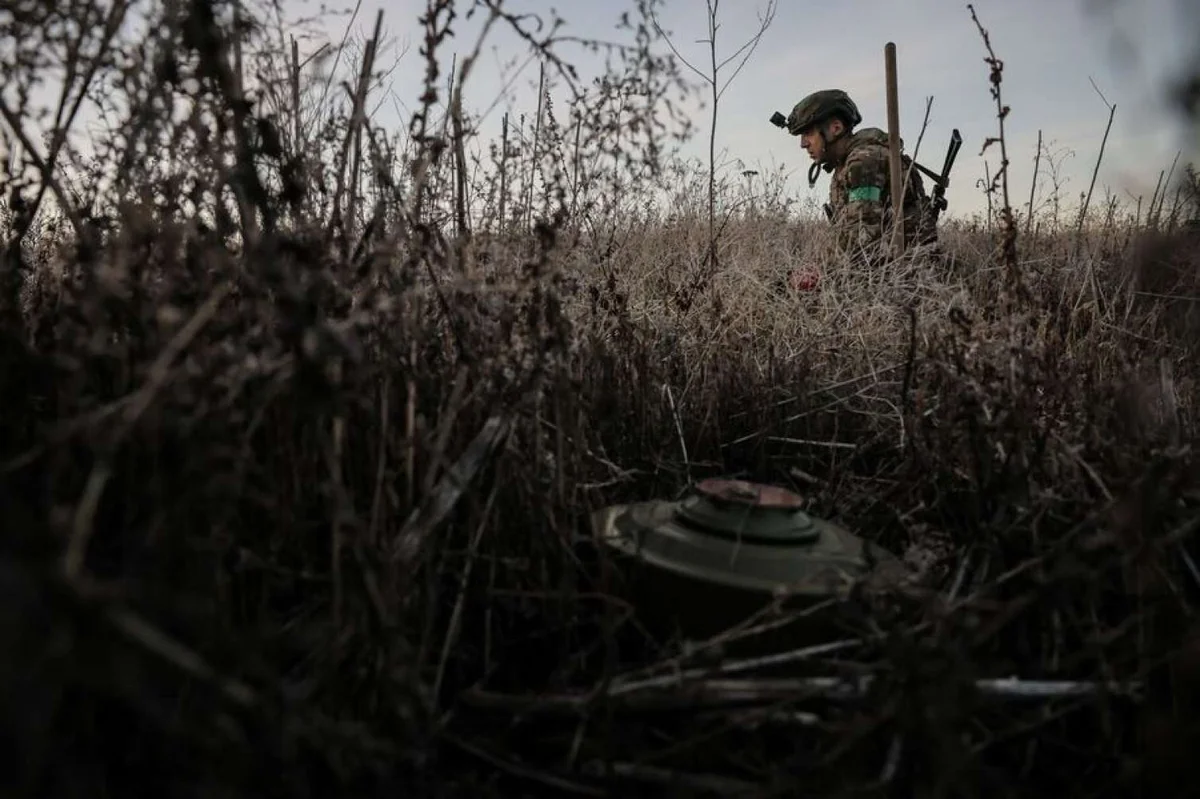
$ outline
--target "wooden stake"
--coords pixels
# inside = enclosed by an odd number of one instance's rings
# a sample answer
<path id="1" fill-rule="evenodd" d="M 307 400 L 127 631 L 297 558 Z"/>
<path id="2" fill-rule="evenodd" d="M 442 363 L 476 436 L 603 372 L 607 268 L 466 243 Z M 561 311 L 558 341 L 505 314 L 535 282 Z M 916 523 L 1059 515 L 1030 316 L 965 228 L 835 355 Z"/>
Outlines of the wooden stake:
<path id="1" fill-rule="evenodd" d="M 890 181 L 893 212 L 892 246 L 895 257 L 899 258 L 904 253 L 903 208 L 904 191 L 901 160 L 901 141 L 899 127 L 896 44 L 889 41 L 885 46 L 885 70 L 887 110 L 889 141 Z"/>

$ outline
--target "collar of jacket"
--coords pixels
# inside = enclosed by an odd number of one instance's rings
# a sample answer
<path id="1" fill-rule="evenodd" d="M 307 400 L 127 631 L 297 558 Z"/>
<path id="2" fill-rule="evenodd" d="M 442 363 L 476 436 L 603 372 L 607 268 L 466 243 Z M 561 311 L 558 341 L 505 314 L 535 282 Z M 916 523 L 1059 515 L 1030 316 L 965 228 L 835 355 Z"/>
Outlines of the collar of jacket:
<path id="1" fill-rule="evenodd" d="M 832 153 L 833 157 L 821 166 L 826 173 L 831 173 L 845 162 L 852 151 L 865 144 L 877 144 L 885 147 L 889 145 L 888 133 L 878 128 L 868 127 L 857 131 L 836 141 Z"/>

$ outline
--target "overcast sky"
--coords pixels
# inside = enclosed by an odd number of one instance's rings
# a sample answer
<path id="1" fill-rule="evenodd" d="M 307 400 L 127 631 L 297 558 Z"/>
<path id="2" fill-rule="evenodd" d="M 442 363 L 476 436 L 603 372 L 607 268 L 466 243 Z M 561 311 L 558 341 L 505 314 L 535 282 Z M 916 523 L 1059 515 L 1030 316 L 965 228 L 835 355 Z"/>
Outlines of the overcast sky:
<path id="1" fill-rule="evenodd" d="M 997 147 L 980 156 L 982 142 L 997 129 L 983 46 L 965 3 L 951 0 L 852 0 L 838 4 L 784 0 L 755 54 L 722 98 L 717 137 L 726 161 L 740 160 L 749 168 L 786 167 L 798 199 L 807 197 L 807 159 L 796 140 L 767 122 L 774 109 L 786 112 L 809 90 L 842 87 L 858 102 L 866 124 L 886 128 L 883 48 L 889 39 L 897 44 L 902 137 L 910 151 L 921 126 L 927 97 L 934 97 L 930 125 L 918 160 L 938 169 L 952 128 L 958 127 L 965 140 L 948 194 L 953 214 L 972 214 L 987 204 L 975 181 L 983 177 L 985 157 L 994 170 L 1000 158 Z M 1060 172 L 1071 204 L 1087 188 L 1109 112 L 1090 79 L 1117 108 L 1097 186 L 1149 197 L 1161 170 L 1169 167 L 1178 150 L 1198 144 L 1168 110 L 1164 84 L 1181 68 L 1200 31 L 1193 3 L 1176 0 L 980 0 L 974 5 L 1004 66 L 1003 97 L 1012 108 L 1007 124 L 1014 202 L 1026 203 L 1039 128 L 1053 151 L 1064 154 Z M 504 93 L 504 65 L 524 54 L 511 36 L 493 35 L 466 90 L 467 106 L 478 111 L 496 105 L 483 125 L 485 133 L 496 130 L 503 110 L 534 114 L 538 65 L 530 63 Z M 421 33 L 416 22 L 425 4 L 416 0 L 363 0 L 354 29 L 358 36 L 369 34 L 378 8 L 385 8 L 384 29 L 391 42 L 383 62 L 399 58 L 389 80 L 396 97 L 411 106 L 419 94 Z M 510 10 L 546 14 L 554 9 L 568 22 L 564 32 L 583 37 L 618 38 L 614 22 L 633 5 L 621 0 L 576 4 L 565 0 L 507 0 Z M 705 62 L 706 0 L 666 0 L 659 19 L 684 56 L 700 67 Z M 767 0 L 724 0 L 720 3 L 719 58 L 732 53 L 754 32 Z M 464 56 L 473 43 L 478 21 L 461 21 L 447 54 L 457 47 Z M 599 70 L 596 57 L 579 48 L 562 51 L 586 76 Z M 703 132 L 685 147 L 686 154 L 704 158 L 708 147 Z M 313 13 L 317 5 L 309 0 L 284 0 L 293 14 Z M 348 18 L 330 19 L 326 29 L 336 42 Z M 387 103 L 380 111 L 401 123 L 402 103 Z M 814 196 L 823 198 L 828 189 L 828 176 L 819 181 Z M 697 110 L 696 124 L 706 130 L 705 112 Z"/>

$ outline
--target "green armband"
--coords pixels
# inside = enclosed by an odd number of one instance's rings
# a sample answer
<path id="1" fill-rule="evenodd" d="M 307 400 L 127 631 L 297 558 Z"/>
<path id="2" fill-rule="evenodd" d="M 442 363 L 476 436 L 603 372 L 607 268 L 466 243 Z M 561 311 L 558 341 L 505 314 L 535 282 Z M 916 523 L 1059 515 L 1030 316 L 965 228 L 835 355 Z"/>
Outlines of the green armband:
<path id="1" fill-rule="evenodd" d="M 849 190 L 848 199 L 851 202 L 876 202 L 880 201 L 882 194 L 881 188 L 872 186 L 861 186 L 863 187 L 852 188 Z"/>

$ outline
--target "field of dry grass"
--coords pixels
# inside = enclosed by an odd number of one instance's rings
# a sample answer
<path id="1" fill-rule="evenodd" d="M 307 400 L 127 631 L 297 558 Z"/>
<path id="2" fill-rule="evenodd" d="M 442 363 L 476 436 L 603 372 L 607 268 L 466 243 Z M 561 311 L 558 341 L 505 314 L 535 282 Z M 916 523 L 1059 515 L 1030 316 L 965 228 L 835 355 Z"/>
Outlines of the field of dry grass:
<path id="1" fill-rule="evenodd" d="M 1084 224 L 1042 213 L 1006 255 L 1002 223 L 943 220 L 948 263 L 902 262 L 868 275 L 829 255 L 824 224 L 793 209 L 767 178 L 749 203 L 739 178 L 717 184 L 718 236 L 710 236 L 706 170 L 659 159 L 649 137 L 671 135 L 660 105 L 677 83 L 672 67 L 638 44 L 622 54 L 611 85 L 636 81 L 640 95 L 599 88 L 540 124 L 535 138 L 478 152 L 443 93 L 400 135 L 370 123 L 369 46 L 337 67 L 346 91 L 333 90 L 272 35 L 270 8 L 255 10 L 263 26 L 236 44 L 224 5 L 81 1 L 62 8 L 33 4 L 5 22 L 16 52 L 5 73 L 28 80 L 76 57 L 58 129 L 85 83 L 102 88 L 105 124 L 86 159 L 36 134 L 33 112 L 5 95 L 8 155 L 0 313 L 0 652 L 0 717 L 11 764 L 0 777 L 5 796 L 875 796 L 1182 795 L 1199 741 L 1200 476 L 1196 461 L 1200 249 L 1181 224 L 1190 201 L 1126 220 L 1115 211 Z M 611 502 L 675 496 L 699 477 L 738 475 L 798 489 L 811 510 L 899 553 L 941 552 L 921 583 L 885 593 L 853 590 L 825 605 L 839 645 L 798 655 L 822 675 L 874 678 L 863 695 L 835 697 L 758 678 L 746 663 L 719 666 L 708 646 L 642 640 L 630 605 L 612 592 L 605 560 L 587 546 L 587 514 Z M 450 3 L 434 2 L 424 22 L 427 48 L 441 47 Z M 819 264 L 819 291 L 784 291 L 788 269 Z M 656 174 L 671 201 L 655 206 L 643 189 Z M 1023 686 L 978 691 L 979 680 L 1012 678 Z M 154 32 L 142 44 L 122 25 Z"/>

